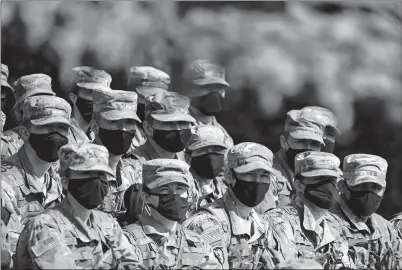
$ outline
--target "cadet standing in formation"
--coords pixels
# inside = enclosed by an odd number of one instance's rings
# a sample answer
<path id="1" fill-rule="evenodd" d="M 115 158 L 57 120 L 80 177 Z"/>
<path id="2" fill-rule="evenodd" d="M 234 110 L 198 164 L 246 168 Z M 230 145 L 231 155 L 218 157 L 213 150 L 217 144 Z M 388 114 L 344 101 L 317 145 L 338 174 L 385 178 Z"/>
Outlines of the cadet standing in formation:
<path id="1" fill-rule="evenodd" d="M 112 77 L 105 71 L 83 66 L 73 68 L 67 101 L 55 96 L 49 75 L 41 74 L 23 75 L 10 86 L 8 82 L 9 71 L 6 65 L 2 65 L 1 154 L 2 162 L 1 185 L 2 269 L 47 269 L 51 268 L 92 269 L 165 269 L 189 268 L 216 269 L 358 269 L 402 269 L 402 213 L 396 214 L 390 222 L 375 213 L 385 194 L 387 163 L 382 157 L 365 154 L 353 154 L 345 157 L 342 170 L 338 158 L 333 154 L 336 139 L 339 135 L 336 116 L 326 108 L 310 106 L 288 112 L 283 133 L 279 138 L 280 150 L 275 154 L 263 145 L 247 142 L 234 145 L 231 137 L 214 117 L 223 109 L 225 93 L 229 87 L 223 67 L 205 58 L 188 63 L 182 76 L 190 82 L 187 98 L 169 89 L 170 76 L 161 70 L 147 66 L 134 66 L 129 71 L 126 91 L 110 88 Z"/>

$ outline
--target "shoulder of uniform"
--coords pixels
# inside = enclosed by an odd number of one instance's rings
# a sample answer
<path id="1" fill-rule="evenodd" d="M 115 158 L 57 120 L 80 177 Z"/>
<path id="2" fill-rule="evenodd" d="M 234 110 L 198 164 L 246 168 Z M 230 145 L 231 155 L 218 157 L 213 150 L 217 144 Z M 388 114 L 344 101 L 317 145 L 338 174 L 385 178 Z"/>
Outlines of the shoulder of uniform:
<path id="1" fill-rule="evenodd" d="M 382 224 L 384 226 L 388 228 L 393 228 L 393 227 L 391 222 L 380 215 L 379 214 L 373 213 L 371 217 L 377 224 Z"/>
<path id="2" fill-rule="evenodd" d="M 183 226 L 182 225 L 183 231 L 187 239 L 194 242 L 202 242 L 202 240 L 201 236 L 197 233 Z"/>
<path id="3" fill-rule="evenodd" d="M 4 131 L 3 134 L 5 136 L 11 139 L 15 140 L 19 140 L 20 138 L 19 134 L 14 130 L 6 130 L 8 131 Z"/>
<path id="4" fill-rule="evenodd" d="M 2 161 L 1 166 L 1 179 L 7 181 L 7 183 L 11 185 L 11 186 L 15 186 L 15 180 L 24 178 L 20 171 L 18 165 L 13 162 L 9 159 L 5 161 Z"/>
<path id="5" fill-rule="evenodd" d="M 402 212 L 400 213 L 399 213 L 392 215 L 389 219 L 390 222 L 402 221 Z"/>
<path id="6" fill-rule="evenodd" d="M 53 211 L 48 211 L 51 209 L 48 209 L 34 217 L 30 218 L 26 226 L 30 230 L 32 230 L 42 228 L 57 228 L 58 226 L 53 217 Z"/>

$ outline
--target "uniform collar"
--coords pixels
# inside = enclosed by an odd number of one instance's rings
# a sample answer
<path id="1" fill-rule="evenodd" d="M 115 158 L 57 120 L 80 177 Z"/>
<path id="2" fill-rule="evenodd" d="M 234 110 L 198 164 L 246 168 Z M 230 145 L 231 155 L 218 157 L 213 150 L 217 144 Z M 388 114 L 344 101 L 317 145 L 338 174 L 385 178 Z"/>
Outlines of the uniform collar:
<path id="1" fill-rule="evenodd" d="M 170 233 L 171 232 L 163 232 L 165 229 L 161 223 L 157 222 L 152 216 L 152 212 L 150 216 L 145 213 L 140 216 L 140 218 L 141 224 L 145 233 L 145 234 L 150 235 L 154 234 L 158 235 L 167 239 L 169 239 Z M 173 230 L 174 233 L 179 225 L 178 222 Z M 150 210 L 154 212 L 154 209 Z"/>
<path id="2" fill-rule="evenodd" d="M 347 222 L 359 231 L 365 231 L 366 233 L 370 233 L 370 229 L 368 225 L 364 222 L 358 219 L 356 216 L 348 206 L 343 197 L 340 197 L 339 204 L 342 211 L 345 215 L 349 222 Z M 367 220 L 367 223 L 371 224 L 371 218 L 370 216 Z"/>
<path id="3" fill-rule="evenodd" d="M 211 116 L 207 118 L 206 117 L 203 113 L 194 107 L 192 106 L 190 106 L 189 111 L 190 115 L 194 117 L 196 121 L 196 124 L 201 125 L 215 125 L 213 124 L 217 121 L 216 120 L 215 116 Z M 201 121 L 200 119 L 208 119 L 208 121 L 206 122 Z"/>
<path id="4" fill-rule="evenodd" d="M 223 196 L 224 203 L 227 208 L 232 229 L 232 233 L 235 235 L 242 235 L 247 234 L 250 238 L 249 242 L 253 242 L 258 239 L 266 232 L 267 228 L 266 224 L 259 216 L 253 208 L 250 213 L 246 219 L 244 219 L 237 214 L 237 209 L 236 204 L 238 200 L 235 196 L 229 187 L 227 191 Z"/>

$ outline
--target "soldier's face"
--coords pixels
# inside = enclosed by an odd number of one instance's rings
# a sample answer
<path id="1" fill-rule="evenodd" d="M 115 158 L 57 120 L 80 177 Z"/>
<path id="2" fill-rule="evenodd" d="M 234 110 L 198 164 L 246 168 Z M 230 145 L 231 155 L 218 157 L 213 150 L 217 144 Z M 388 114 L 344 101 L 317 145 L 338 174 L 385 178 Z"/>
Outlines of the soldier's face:
<path id="1" fill-rule="evenodd" d="M 59 123 L 54 123 L 46 125 L 40 126 L 39 126 L 31 124 L 30 128 L 30 132 L 32 133 L 39 134 L 46 134 L 54 132 L 56 132 L 66 137 L 68 136 L 69 132 L 70 126 L 65 124 Z"/>
<path id="2" fill-rule="evenodd" d="M 101 117 L 99 122 L 98 120 L 98 123 L 99 127 L 108 130 L 124 130 L 128 131 L 135 130 L 138 128 L 138 124 L 135 120 L 131 119 L 127 119 L 109 120 L 105 119 Z"/>
<path id="3" fill-rule="evenodd" d="M 226 88 L 224 85 L 216 84 L 208 84 L 210 85 L 196 86 L 196 88 L 193 92 L 193 96 L 191 97 L 196 97 L 205 96 L 213 92 L 218 92 L 224 99 L 225 95 L 225 92 Z"/>
<path id="4" fill-rule="evenodd" d="M 291 136 L 288 136 L 287 139 L 288 144 L 291 149 L 299 149 L 315 151 L 320 151 L 321 147 L 321 143 L 317 141 L 313 140 L 305 139 L 296 139 Z"/>
<path id="5" fill-rule="evenodd" d="M 188 191 L 189 187 L 181 183 L 177 183 L 173 182 L 166 185 L 165 185 L 152 189 L 151 192 L 155 194 L 168 195 L 173 195 L 171 194 L 179 195 L 183 198 L 188 198 Z M 154 195 L 150 195 L 150 202 L 154 207 L 158 207 L 159 200 L 159 196 Z"/>
<path id="6" fill-rule="evenodd" d="M 244 181 L 251 182 L 256 182 L 270 184 L 273 177 L 273 175 L 269 172 L 261 169 L 257 169 L 249 172 L 243 173 L 236 173 L 236 178 Z"/>
<path id="7" fill-rule="evenodd" d="M 386 189 L 375 183 L 370 182 L 366 182 L 355 186 L 350 186 L 347 188 L 342 190 L 342 194 L 343 192 L 347 198 L 349 198 L 351 192 L 365 192 L 369 193 L 369 192 L 377 194 L 377 195 L 382 197 L 384 194 L 385 190 Z"/>

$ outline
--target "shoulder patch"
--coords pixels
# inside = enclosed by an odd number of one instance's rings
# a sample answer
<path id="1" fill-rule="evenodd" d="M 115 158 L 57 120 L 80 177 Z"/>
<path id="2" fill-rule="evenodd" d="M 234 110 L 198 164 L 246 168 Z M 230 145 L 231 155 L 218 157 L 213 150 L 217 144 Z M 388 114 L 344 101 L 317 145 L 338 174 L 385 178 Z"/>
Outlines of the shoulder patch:
<path id="1" fill-rule="evenodd" d="M 45 253 L 46 252 L 56 247 L 57 245 L 56 241 L 52 235 L 49 236 L 39 241 L 36 245 L 31 248 L 32 253 L 37 257 L 39 257 Z"/>

